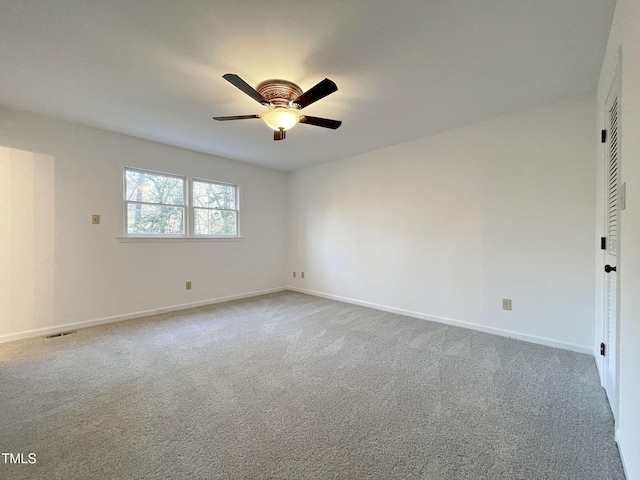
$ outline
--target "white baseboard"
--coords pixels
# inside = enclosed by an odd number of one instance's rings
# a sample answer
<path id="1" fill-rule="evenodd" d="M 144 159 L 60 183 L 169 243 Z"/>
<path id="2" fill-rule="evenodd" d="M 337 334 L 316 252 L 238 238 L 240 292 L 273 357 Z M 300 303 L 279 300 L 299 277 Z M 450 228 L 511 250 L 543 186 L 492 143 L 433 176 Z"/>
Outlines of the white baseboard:
<path id="1" fill-rule="evenodd" d="M 563 342 L 548 338 L 536 336 L 494 327 L 487 326 L 475 323 L 421 313 L 360 300 L 289 286 L 286 289 L 293 291 L 367 307 L 375 309 L 404 315 L 416 318 L 475 330 L 521 340 L 542 345 L 593 355 L 594 351 L 592 347 Z"/>
<path id="2" fill-rule="evenodd" d="M 22 339 L 58 333 L 73 329 L 83 328 L 138 318 L 181 310 L 234 300 L 267 294 L 287 290 L 286 286 L 269 289 L 222 297 L 195 302 L 152 309 L 119 315 L 87 320 L 71 323 L 29 330 L 0 336 L 0 343 L 4 343 Z"/>
<path id="3" fill-rule="evenodd" d="M 191 308 L 287 290 L 293 291 L 372 308 L 379 310 L 410 316 L 416 318 L 475 330 L 553 347 L 589 354 L 594 354 L 593 348 L 554 340 L 548 338 L 535 336 L 464 321 L 426 314 L 355 299 L 295 287 L 287 286 L 222 297 L 195 302 L 124 314 L 29 330 L 0 336 L 0 343 L 4 343 L 17 340 L 62 332 L 66 330 L 89 327 L 103 324 L 116 322 Z"/>

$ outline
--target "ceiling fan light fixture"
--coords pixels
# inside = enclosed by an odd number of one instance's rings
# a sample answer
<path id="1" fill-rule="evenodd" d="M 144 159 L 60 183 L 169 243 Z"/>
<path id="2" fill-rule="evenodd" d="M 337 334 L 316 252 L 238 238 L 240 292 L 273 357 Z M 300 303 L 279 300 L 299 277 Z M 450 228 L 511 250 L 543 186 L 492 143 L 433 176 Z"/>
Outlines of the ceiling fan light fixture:
<path id="1" fill-rule="evenodd" d="M 270 109 L 260 115 L 260 117 L 264 122 L 268 126 L 275 131 L 289 130 L 300 121 L 300 115 L 297 110 L 283 107 L 277 107 Z"/>
<path id="2" fill-rule="evenodd" d="M 326 78 L 305 92 L 297 85 L 286 80 L 278 79 L 272 79 L 260 83 L 256 89 L 252 87 L 236 74 L 227 73 L 223 78 L 253 99 L 269 109 L 262 114 L 213 117 L 216 121 L 251 119 L 261 118 L 268 127 L 274 130 L 274 141 L 286 139 L 286 131 L 292 128 L 298 123 L 333 129 L 339 128 L 343 122 L 340 121 L 300 114 L 300 110 L 338 90 L 334 82 Z"/>

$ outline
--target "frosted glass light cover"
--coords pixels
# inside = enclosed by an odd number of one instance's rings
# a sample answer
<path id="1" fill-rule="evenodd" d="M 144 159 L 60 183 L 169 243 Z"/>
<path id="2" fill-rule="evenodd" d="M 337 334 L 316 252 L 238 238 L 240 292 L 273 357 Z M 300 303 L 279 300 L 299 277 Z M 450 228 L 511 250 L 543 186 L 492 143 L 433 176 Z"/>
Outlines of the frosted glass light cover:
<path id="1" fill-rule="evenodd" d="M 276 107 L 265 112 L 261 115 L 261 119 L 271 128 L 276 131 L 281 130 L 288 130 L 294 126 L 299 122 L 300 116 L 296 110 L 280 107 Z"/>

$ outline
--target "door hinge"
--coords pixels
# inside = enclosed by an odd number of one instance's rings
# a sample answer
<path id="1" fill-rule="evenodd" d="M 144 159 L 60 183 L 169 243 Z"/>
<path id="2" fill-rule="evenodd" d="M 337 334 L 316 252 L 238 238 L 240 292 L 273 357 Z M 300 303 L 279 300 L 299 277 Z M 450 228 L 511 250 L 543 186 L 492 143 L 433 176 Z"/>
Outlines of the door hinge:
<path id="1" fill-rule="evenodd" d="M 601 356 L 605 356 L 605 345 L 606 344 L 602 343 L 600 345 L 600 354 Z"/>
<path id="2" fill-rule="evenodd" d="M 602 250 L 606 250 L 606 237 L 601 237 L 601 240 L 600 247 Z"/>
<path id="3" fill-rule="evenodd" d="M 601 129 L 601 143 L 606 143 L 607 137 L 607 130 L 603 129 L 602 131 Z"/>

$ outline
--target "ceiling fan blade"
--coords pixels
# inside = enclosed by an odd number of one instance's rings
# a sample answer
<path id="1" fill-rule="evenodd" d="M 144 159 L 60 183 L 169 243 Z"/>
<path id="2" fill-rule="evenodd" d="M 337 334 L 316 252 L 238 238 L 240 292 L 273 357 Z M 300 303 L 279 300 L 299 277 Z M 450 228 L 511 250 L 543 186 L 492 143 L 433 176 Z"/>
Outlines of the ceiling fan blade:
<path id="1" fill-rule="evenodd" d="M 303 115 L 300 119 L 300 123 L 304 123 L 308 124 L 327 128 L 336 129 L 340 127 L 342 123 L 342 121 L 335 120 Z"/>
<path id="2" fill-rule="evenodd" d="M 313 87 L 296 98 L 293 102 L 299 105 L 301 109 L 317 101 L 338 90 L 338 89 L 335 83 L 327 78 L 324 79 Z"/>
<path id="3" fill-rule="evenodd" d="M 228 74 L 223 75 L 223 78 L 232 84 L 258 102 L 264 105 L 269 105 L 269 101 L 262 96 L 259 92 L 252 87 L 237 75 L 228 73 Z"/>
<path id="4" fill-rule="evenodd" d="M 276 130 L 278 131 L 274 131 L 274 141 L 283 140 L 286 138 L 286 131 L 284 130 Z"/>
<path id="5" fill-rule="evenodd" d="M 217 117 L 213 117 L 214 120 L 221 121 L 236 120 L 245 119 L 260 118 L 260 116 L 258 115 L 242 115 L 240 116 L 231 116 Z"/>

